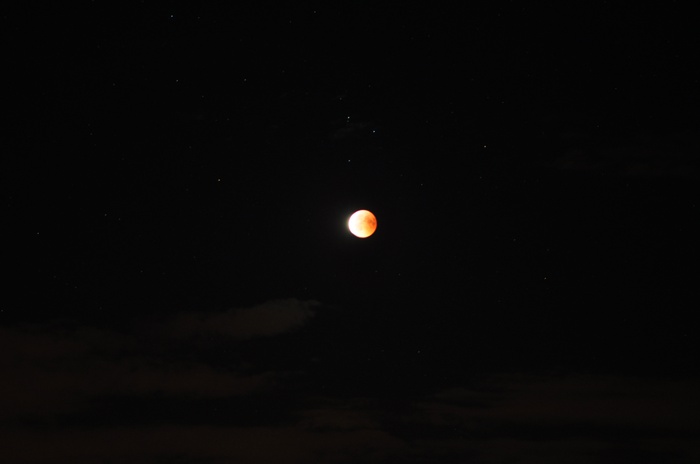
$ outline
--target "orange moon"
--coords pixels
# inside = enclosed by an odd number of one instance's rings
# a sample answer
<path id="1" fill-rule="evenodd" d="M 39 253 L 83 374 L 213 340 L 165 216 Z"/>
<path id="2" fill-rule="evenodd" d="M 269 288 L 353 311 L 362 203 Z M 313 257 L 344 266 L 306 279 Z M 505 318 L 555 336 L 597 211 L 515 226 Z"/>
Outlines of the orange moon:
<path id="1" fill-rule="evenodd" d="M 365 238 L 371 236 L 375 231 L 377 227 L 377 220 L 373 213 L 367 210 L 359 210 L 351 215 L 348 221 L 348 228 L 352 234 L 360 238 Z"/>

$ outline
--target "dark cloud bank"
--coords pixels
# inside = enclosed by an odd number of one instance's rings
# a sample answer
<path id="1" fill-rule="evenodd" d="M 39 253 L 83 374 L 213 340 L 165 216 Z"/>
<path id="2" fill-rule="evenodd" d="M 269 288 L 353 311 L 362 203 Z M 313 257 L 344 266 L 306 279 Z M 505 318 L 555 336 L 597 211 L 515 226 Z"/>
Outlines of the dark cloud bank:
<path id="1" fill-rule="evenodd" d="M 411 378 L 423 375 L 420 369 L 404 372 L 403 382 L 387 383 L 392 387 L 345 389 L 335 387 L 369 371 L 397 372 L 380 360 L 352 363 L 334 352 L 335 326 L 344 323 L 342 312 L 313 301 L 291 299 L 267 302 L 253 307 L 206 313 L 183 313 L 173 317 L 135 323 L 127 330 L 117 331 L 91 327 L 5 327 L 0 330 L 2 377 L 0 396 L 0 446 L 3 463 L 79 462 L 318 463 L 380 462 L 387 463 L 519 462 L 524 463 L 615 463 L 700 462 L 698 382 L 600 374 L 522 375 L 510 372 L 465 376 L 463 381 L 434 379 L 429 388 L 412 389 Z M 428 376 L 441 370 L 435 365 Z"/>

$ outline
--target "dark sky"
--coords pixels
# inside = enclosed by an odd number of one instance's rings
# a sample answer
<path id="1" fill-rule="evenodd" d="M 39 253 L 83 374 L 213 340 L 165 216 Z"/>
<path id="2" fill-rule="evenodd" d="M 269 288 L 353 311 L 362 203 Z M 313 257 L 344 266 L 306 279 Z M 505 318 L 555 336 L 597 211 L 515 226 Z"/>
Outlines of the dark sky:
<path id="1" fill-rule="evenodd" d="M 39 7 L 16 1 L 0 15 L 4 81 L 2 170 L 5 281 L 0 317 L 0 461 L 10 463 L 497 463 L 700 463 L 700 372 L 698 368 L 698 195 L 700 139 L 700 74 L 697 70 L 698 31 L 692 14 L 674 2 L 621 7 L 611 2 L 570 2 L 536 6 L 512 2 L 469 2 L 469 6 L 356 2 L 233 5 L 146 1 L 109 4 L 81 1 Z M 353 237 L 345 226 L 350 213 L 365 208 L 377 214 L 378 231 L 366 240 Z"/>

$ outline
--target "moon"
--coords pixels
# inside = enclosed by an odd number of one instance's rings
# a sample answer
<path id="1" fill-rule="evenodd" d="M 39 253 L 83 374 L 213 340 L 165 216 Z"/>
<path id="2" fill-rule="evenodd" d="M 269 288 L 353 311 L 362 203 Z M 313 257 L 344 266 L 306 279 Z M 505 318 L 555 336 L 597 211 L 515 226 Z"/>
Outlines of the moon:
<path id="1" fill-rule="evenodd" d="M 358 210 L 349 217 L 348 224 L 348 228 L 352 234 L 359 238 L 366 238 L 372 235 L 375 231 L 377 227 L 377 220 L 373 213 L 367 210 Z"/>

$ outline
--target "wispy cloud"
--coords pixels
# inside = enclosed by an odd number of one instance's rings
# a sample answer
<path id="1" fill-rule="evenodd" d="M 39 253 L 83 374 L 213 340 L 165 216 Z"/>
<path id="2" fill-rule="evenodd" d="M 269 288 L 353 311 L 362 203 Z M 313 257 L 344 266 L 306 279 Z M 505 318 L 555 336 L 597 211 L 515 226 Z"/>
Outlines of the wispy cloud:
<path id="1" fill-rule="evenodd" d="M 119 331 L 87 327 L 70 328 L 26 327 L 0 327 L 0 368 L 3 373 L 0 385 L 0 422 L 18 419 L 45 418 L 88 410 L 96 399 L 111 396 L 131 396 L 158 395 L 165 398 L 227 398 L 264 391 L 274 385 L 278 372 L 268 371 L 266 367 L 224 363 L 206 350 L 196 349 L 185 338 L 220 333 L 233 343 L 258 337 L 271 337 L 300 328 L 312 318 L 318 302 L 290 299 L 267 302 L 254 307 L 218 312 L 181 314 L 173 319 L 160 319 L 147 335 L 139 333 L 139 327 Z"/>
<path id="2" fill-rule="evenodd" d="M 563 149 L 543 163 L 546 167 L 567 171 L 590 172 L 596 174 L 632 177 L 675 178 L 696 178 L 699 173 L 696 152 L 700 149 L 696 135 L 682 134 L 671 136 L 650 136 L 641 134 L 634 137 L 627 137 L 604 141 L 584 141 L 580 143 L 571 142 Z"/>
<path id="3" fill-rule="evenodd" d="M 367 364 L 349 365 L 330 351 L 326 363 L 298 362 L 316 350 L 290 350 L 289 339 L 303 340 L 332 349 L 325 332 L 334 326 L 319 316 L 316 326 L 311 322 L 321 307 L 316 301 L 282 300 L 241 309 L 199 315 L 185 314 L 156 321 L 145 333 L 136 329 L 119 331 L 94 328 L 7 327 L 0 329 L 0 446 L 3 462 L 43 463 L 50 462 L 148 462 L 329 463 L 520 462 L 524 463 L 597 462 L 699 462 L 700 451 L 695 440 L 700 431 L 699 381 L 601 375 L 475 375 L 469 380 L 451 383 L 437 379 L 432 390 L 403 389 L 398 381 L 392 390 L 382 389 L 353 392 L 343 385 L 353 376 L 363 374 Z M 282 363 L 255 356 L 251 351 L 273 346 L 272 354 L 285 353 Z M 217 343 L 201 342 L 213 334 L 221 335 Z M 314 338 L 313 329 L 324 331 L 324 337 Z M 291 334 L 307 324 L 308 333 Z M 233 351 L 233 356 L 221 355 L 221 349 Z M 318 387 L 335 375 L 326 389 Z"/>
<path id="4" fill-rule="evenodd" d="M 169 329 L 172 336 L 182 338 L 210 334 L 224 335 L 237 340 L 245 340 L 260 337 L 269 337 L 298 329 L 305 325 L 315 314 L 314 308 L 320 303 L 313 301 L 302 301 L 293 299 L 271 301 L 255 306 L 246 308 L 232 309 L 222 312 L 197 312 L 181 313 L 169 324 Z"/>
<path id="5" fill-rule="evenodd" d="M 280 464 L 369 462 L 384 462 L 403 447 L 402 442 L 384 432 L 368 430 L 332 432 L 321 435 L 296 427 L 260 427 L 240 428 L 201 426 L 161 426 L 157 427 L 118 427 L 94 429 L 79 429 L 75 428 L 56 430 L 42 435 L 41 446 L 36 446 L 36 435 L 22 430 L 2 430 L 4 436 L 0 440 L 3 447 L 3 458 L 13 462 L 33 463 L 62 462 L 110 462 L 140 464 L 160 462 L 203 463 Z"/>

